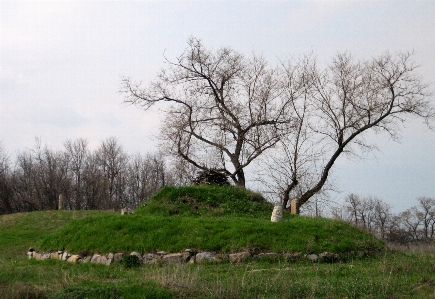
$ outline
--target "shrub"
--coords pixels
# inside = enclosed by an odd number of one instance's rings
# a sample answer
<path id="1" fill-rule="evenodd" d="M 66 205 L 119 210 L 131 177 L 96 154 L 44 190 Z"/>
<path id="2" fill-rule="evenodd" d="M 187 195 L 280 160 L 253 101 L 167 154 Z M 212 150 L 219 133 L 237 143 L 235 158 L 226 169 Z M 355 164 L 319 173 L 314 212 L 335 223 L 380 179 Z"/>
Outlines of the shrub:
<path id="1" fill-rule="evenodd" d="M 125 268 L 132 268 L 139 267 L 141 264 L 141 262 L 137 256 L 133 255 L 127 255 L 123 257 L 122 261 L 121 261 Z"/>

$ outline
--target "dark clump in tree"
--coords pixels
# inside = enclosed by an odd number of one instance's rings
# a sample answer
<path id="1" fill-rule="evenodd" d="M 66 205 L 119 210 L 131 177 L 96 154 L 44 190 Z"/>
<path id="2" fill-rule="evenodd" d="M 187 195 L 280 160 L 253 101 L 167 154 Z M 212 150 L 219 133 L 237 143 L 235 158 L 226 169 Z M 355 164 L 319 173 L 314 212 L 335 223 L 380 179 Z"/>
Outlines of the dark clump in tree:
<path id="1" fill-rule="evenodd" d="M 214 185 L 225 186 L 230 185 L 227 175 L 222 172 L 212 169 L 208 169 L 206 170 L 200 171 L 196 178 L 191 182 L 195 185 L 205 184 L 210 185 Z"/>

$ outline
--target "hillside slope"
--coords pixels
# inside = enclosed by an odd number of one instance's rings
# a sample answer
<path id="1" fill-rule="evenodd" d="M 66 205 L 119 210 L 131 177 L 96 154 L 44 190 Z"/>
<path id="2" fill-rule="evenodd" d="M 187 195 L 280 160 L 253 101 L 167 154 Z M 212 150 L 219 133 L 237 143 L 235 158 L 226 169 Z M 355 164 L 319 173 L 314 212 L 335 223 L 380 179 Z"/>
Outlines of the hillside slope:
<path id="1" fill-rule="evenodd" d="M 71 221 L 64 227 L 47 235 L 37 246 L 42 250 L 53 250 L 64 249 L 75 252 L 85 250 L 93 252 L 137 251 L 152 252 L 162 250 L 174 252 L 181 251 L 187 248 L 198 250 L 207 250 L 221 252 L 233 252 L 242 250 L 315 253 L 326 251 L 339 253 L 364 250 L 379 250 L 384 248 L 384 244 L 371 235 L 345 223 L 335 220 L 286 215 L 281 223 L 271 223 L 270 217 L 273 206 L 260 195 L 247 190 L 234 187 L 199 186 L 189 187 L 165 187 L 147 202 L 130 215 L 114 214 L 88 217 Z"/>

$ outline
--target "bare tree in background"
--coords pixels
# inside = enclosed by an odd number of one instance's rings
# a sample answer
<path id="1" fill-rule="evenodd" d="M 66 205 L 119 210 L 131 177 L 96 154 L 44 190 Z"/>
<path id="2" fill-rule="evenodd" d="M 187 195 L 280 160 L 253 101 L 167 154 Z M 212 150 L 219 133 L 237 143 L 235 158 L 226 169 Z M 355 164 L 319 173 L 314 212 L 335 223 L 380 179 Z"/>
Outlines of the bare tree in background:
<path id="1" fill-rule="evenodd" d="M 167 115 L 163 123 L 162 136 L 169 152 L 182 158 L 201 170 L 214 169 L 228 175 L 236 185 L 245 186 L 246 181 L 244 169 L 265 151 L 279 142 L 281 125 L 291 122 L 291 115 L 287 114 L 287 102 L 282 96 L 283 88 L 278 68 L 271 68 L 263 58 L 258 56 L 247 58 L 232 49 L 224 48 L 214 51 L 207 50 L 199 40 L 192 38 L 188 42 L 188 49 L 174 62 L 167 60 L 168 67 L 162 70 L 155 82 L 145 89 L 128 79 L 123 80 L 123 91 L 126 95 L 125 102 L 134 104 L 146 110 L 157 104 L 169 103 L 165 108 Z"/>
<path id="2" fill-rule="evenodd" d="M 104 183 L 107 194 L 107 203 L 106 201 L 107 208 L 121 209 L 125 200 L 125 191 L 127 180 L 127 169 L 129 157 L 124 151 L 122 147 L 118 142 L 116 138 L 112 137 L 105 140 L 96 152 L 96 161 L 98 166 L 104 177 Z"/>
<path id="3" fill-rule="evenodd" d="M 127 181 L 127 189 L 128 201 L 125 206 L 132 209 L 137 207 L 152 196 L 159 190 L 166 185 L 167 176 L 164 158 L 163 158 L 162 154 L 148 154 L 144 156 L 137 153 L 130 161 L 128 168 Z"/>
<path id="4" fill-rule="evenodd" d="M 73 141 L 67 140 L 64 144 L 66 151 L 66 155 L 68 162 L 68 168 L 71 172 L 73 177 L 71 200 L 76 210 L 85 209 L 85 204 L 83 200 L 84 199 L 83 192 L 83 174 L 88 156 L 89 156 L 89 152 L 87 148 L 88 144 L 88 141 L 80 138 Z"/>
<path id="5" fill-rule="evenodd" d="M 430 198 L 426 197 L 420 197 L 418 200 L 418 207 L 421 212 L 419 215 L 420 215 L 423 228 L 423 233 L 422 231 L 423 238 L 427 240 L 432 239 L 433 239 L 435 233 L 434 228 L 435 230 L 435 199 Z"/>
<path id="6" fill-rule="evenodd" d="M 2 144 L 0 142 L 0 214 L 5 214 L 14 212 L 13 192 L 13 188 L 12 175 L 10 167 L 10 161 L 3 148 Z"/>

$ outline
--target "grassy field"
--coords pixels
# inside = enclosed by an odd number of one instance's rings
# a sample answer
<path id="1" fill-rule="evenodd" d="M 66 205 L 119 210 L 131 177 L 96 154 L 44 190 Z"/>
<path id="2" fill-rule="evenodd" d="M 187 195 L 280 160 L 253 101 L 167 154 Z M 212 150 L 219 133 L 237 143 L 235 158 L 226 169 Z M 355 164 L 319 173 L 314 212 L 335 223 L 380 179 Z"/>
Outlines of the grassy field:
<path id="1" fill-rule="evenodd" d="M 44 246 L 60 246 L 51 243 L 67 234 L 68 230 L 85 232 L 83 236 L 93 235 L 95 240 L 94 246 L 101 251 L 112 249 L 118 244 L 118 248 L 127 250 L 128 239 L 118 239 L 123 234 L 134 235 L 140 240 L 159 223 L 161 230 L 180 232 L 180 226 L 188 226 L 177 235 L 192 235 L 206 239 L 207 234 L 212 234 L 217 227 L 222 227 L 221 234 L 227 234 L 226 245 L 217 240 L 224 239 L 224 235 L 220 235 L 213 241 L 203 241 L 201 248 L 210 246 L 223 251 L 246 246 L 246 243 L 232 240 L 251 234 L 253 239 L 263 239 L 259 244 L 270 249 L 308 250 L 315 251 L 332 244 L 339 250 L 363 248 L 358 246 L 380 246 L 378 242 L 359 231 L 338 222 L 300 217 L 287 218 L 281 223 L 270 223 L 266 217 L 258 211 L 256 217 L 248 216 L 244 218 L 234 208 L 235 216 L 218 217 L 204 214 L 200 217 L 186 208 L 186 215 L 182 217 L 179 213 L 172 216 L 152 215 L 146 206 L 133 215 L 120 216 L 112 212 L 100 211 L 44 211 L 0 216 L 0 298 L 225 298 L 435 298 L 435 255 L 431 253 L 417 254 L 384 251 L 362 259 L 354 257 L 347 261 L 333 264 L 312 263 L 304 260 L 297 262 L 250 262 L 238 265 L 229 263 L 216 264 L 144 265 L 138 268 L 128 269 L 119 264 L 109 266 L 90 264 L 72 264 L 55 260 L 38 261 L 28 260 L 25 254 L 30 245 L 38 249 Z M 275 244 L 265 244 L 263 234 L 280 235 L 282 230 L 297 230 L 300 239 L 274 240 Z M 67 238 L 63 241 L 67 247 L 79 246 L 81 239 Z M 172 249 L 183 248 L 191 239 L 180 237 Z M 112 235 L 99 234 L 91 229 L 102 226 L 112 231 Z M 209 227 L 202 232 L 192 233 L 193 227 L 200 225 Z M 99 235 L 110 244 L 103 250 Z M 173 201 L 169 209 L 184 203 L 185 198 L 178 203 Z M 166 246 L 175 240 L 166 243 L 162 240 L 156 248 Z M 210 223 L 201 223 L 201 218 L 209 218 Z M 209 208 L 220 210 L 222 203 Z M 336 231 L 336 239 L 331 241 L 330 236 Z M 247 230 L 239 233 L 245 225 Z M 340 234 L 349 234 L 341 239 Z M 147 243 L 139 241 L 142 247 Z M 238 228 L 231 232 L 233 226 Z M 196 211 L 195 206 L 188 203 Z"/>

